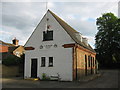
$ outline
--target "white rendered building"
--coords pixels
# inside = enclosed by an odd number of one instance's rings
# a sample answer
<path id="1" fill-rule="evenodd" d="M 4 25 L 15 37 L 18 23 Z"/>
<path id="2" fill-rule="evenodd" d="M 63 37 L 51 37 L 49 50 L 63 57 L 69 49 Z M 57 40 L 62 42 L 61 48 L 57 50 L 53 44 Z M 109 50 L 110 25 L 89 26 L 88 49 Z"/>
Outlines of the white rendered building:
<path id="1" fill-rule="evenodd" d="M 88 43 L 86 38 L 82 38 L 81 34 L 75 30 L 61 19 L 52 12 L 49 9 L 42 19 L 28 40 L 25 45 L 25 51 L 26 49 L 25 56 L 25 67 L 24 78 L 34 78 L 39 77 L 41 80 L 42 78 L 43 73 L 44 73 L 49 77 L 58 75 L 60 80 L 63 81 L 72 81 L 77 79 L 83 76 L 96 73 L 95 72 L 96 64 L 95 56 L 96 54 L 95 52 L 90 46 Z"/>

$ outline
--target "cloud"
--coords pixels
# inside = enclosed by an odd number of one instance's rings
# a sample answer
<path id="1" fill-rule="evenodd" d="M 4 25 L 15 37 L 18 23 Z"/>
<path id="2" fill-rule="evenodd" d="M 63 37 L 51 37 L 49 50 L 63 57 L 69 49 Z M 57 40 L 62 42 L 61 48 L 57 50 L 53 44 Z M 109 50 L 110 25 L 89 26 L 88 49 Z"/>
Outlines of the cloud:
<path id="1" fill-rule="evenodd" d="M 45 0 L 47 1 L 43 0 L 0 0 L 3 2 L 47 2 L 45 1 L 52 2 L 118 2 L 120 0 L 58 0 L 60 1 L 56 0 Z"/>
<path id="2" fill-rule="evenodd" d="M 2 14 L 2 25 L 1 24 L 0 27 L 2 26 L 2 34 L 4 38 L 0 37 L 0 39 L 1 39 L 7 42 L 9 41 L 9 42 L 15 37 L 17 37 L 22 45 L 25 43 L 33 31 L 34 29 L 40 21 L 45 13 L 46 13 L 46 3 L 44 2 L 32 2 L 32 0 L 28 0 L 28 2 L 2 2 L 2 11 L 0 11 Z M 116 16 L 118 11 L 117 6 L 117 2 L 54 2 L 50 1 L 52 2 L 48 2 L 48 8 L 65 21 L 71 26 L 75 29 L 80 32 L 84 35 L 88 37 L 90 45 L 91 43 L 94 48 L 94 46 L 93 45 L 95 41 L 94 42 L 94 37 L 97 31 L 96 24 L 96 18 L 100 17 L 102 13 L 111 12 L 113 12 Z M 9 35 L 6 33 L 10 33 Z"/>
<path id="3" fill-rule="evenodd" d="M 22 34 L 24 33 L 20 30 L 12 27 L 2 26 L 3 31 L 2 29 L 0 32 L 0 33 L 2 36 L 1 37 L 3 41 L 4 39 L 7 43 L 8 41 L 10 44 L 14 37 L 15 37 L 21 41 L 25 39 L 24 37 L 26 37 L 24 36 L 28 34 Z M 20 42 L 20 44 L 24 44 L 22 43 Z"/>
<path id="4" fill-rule="evenodd" d="M 20 44 L 24 45 L 24 44 L 27 40 L 30 35 L 33 31 L 34 29 L 37 25 L 44 14 L 45 13 L 44 11 L 46 10 L 42 9 L 38 11 L 39 8 L 41 8 L 45 7 L 45 3 L 42 3 L 42 2 L 38 4 L 39 3 L 32 3 L 28 2 L 30 3 L 12 2 L 13 3 L 9 2 L 5 2 L 3 3 L 2 4 L 2 25 L 0 25 L 1 29 L 2 27 L 1 33 L 2 37 L 1 35 L 0 39 L 6 42 L 9 42 L 10 43 L 13 38 L 16 37 L 18 40 L 19 38 Z"/>
<path id="5" fill-rule="evenodd" d="M 11 43 L 10 38 L 12 41 L 13 37 L 12 39 L 13 35 L 11 32 L 3 31 L 1 29 L 0 34 L 0 38 L 5 41 Z M 7 36 L 7 37 L 6 38 L 6 36 Z"/>
<path id="6" fill-rule="evenodd" d="M 40 19 L 38 19 L 40 14 L 41 17 L 43 13 L 43 9 L 42 11 L 41 9 L 40 12 L 42 12 L 42 13 L 38 13 L 38 6 L 37 5 L 39 4 L 35 3 L 31 4 L 32 3 L 3 3 L 2 6 L 3 4 L 2 17 L 2 24 L 6 26 L 16 27 L 18 29 L 23 29 L 23 28 L 25 29 L 30 27 L 31 26 L 35 26 L 37 22 L 36 21 Z M 43 4 L 41 3 L 40 2 L 41 6 L 39 6 L 40 9 L 40 7 L 43 8 Z M 35 8 L 32 8 L 33 7 Z"/>
<path id="7" fill-rule="evenodd" d="M 85 36 L 88 40 L 88 43 L 93 47 L 95 47 L 95 40 L 94 36 L 87 36 L 83 35 L 84 38 Z"/>
<path id="8" fill-rule="evenodd" d="M 54 8 L 54 4 L 52 2 L 48 2 L 47 4 L 48 8 Z"/>
<path id="9" fill-rule="evenodd" d="M 59 16 L 71 26 L 78 31 L 84 35 L 88 37 L 89 40 L 90 38 L 89 42 L 92 46 L 94 48 L 95 41 L 94 39 L 95 35 L 97 32 L 96 19 L 102 15 L 100 14 L 112 12 L 113 13 L 116 15 L 117 15 L 117 10 L 118 10 L 117 6 L 117 2 L 71 2 L 73 3 L 70 2 L 66 3 L 58 3 L 54 4 L 57 5 L 54 7 L 59 8 L 61 9 L 54 10 L 56 9 L 52 10 L 57 12 L 54 12 Z"/>

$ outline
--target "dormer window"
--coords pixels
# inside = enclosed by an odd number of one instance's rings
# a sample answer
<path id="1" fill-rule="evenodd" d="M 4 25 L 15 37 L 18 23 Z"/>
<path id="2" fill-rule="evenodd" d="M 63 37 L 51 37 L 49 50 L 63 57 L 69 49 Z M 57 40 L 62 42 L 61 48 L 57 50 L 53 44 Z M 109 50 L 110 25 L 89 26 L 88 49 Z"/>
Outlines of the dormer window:
<path id="1" fill-rule="evenodd" d="M 53 40 L 53 31 L 43 31 L 43 41 L 48 41 Z"/>

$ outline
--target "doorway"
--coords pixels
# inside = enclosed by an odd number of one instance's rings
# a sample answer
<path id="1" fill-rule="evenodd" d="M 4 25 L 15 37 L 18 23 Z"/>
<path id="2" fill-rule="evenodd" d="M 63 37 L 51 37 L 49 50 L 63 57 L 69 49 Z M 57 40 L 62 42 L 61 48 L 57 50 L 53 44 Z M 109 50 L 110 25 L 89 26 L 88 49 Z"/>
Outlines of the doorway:
<path id="1" fill-rule="evenodd" d="M 35 58 L 33 59 L 31 59 L 31 78 L 37 78 L 37 59 Z"/>

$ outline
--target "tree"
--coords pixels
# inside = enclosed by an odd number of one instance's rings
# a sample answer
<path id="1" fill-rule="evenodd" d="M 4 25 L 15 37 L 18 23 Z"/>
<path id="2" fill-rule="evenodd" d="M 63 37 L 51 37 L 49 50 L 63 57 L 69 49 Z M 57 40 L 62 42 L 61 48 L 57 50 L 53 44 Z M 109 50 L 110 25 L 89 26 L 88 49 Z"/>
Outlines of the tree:
<path id="1" fill-rule="evenodd" d="M 97 19 L 96 23 L 98 31 L 95 37 L 96 42 L 95 45 L 97 54 L 97 58 L 100 64 L 103 65 L 111 65 L 115 63 L 118 64 L 116 63 L 120 63 L 120 19 L 117 17 L 112 13 L 106 13 L 102 15 L 102 17 L 97 18 Z"/>

